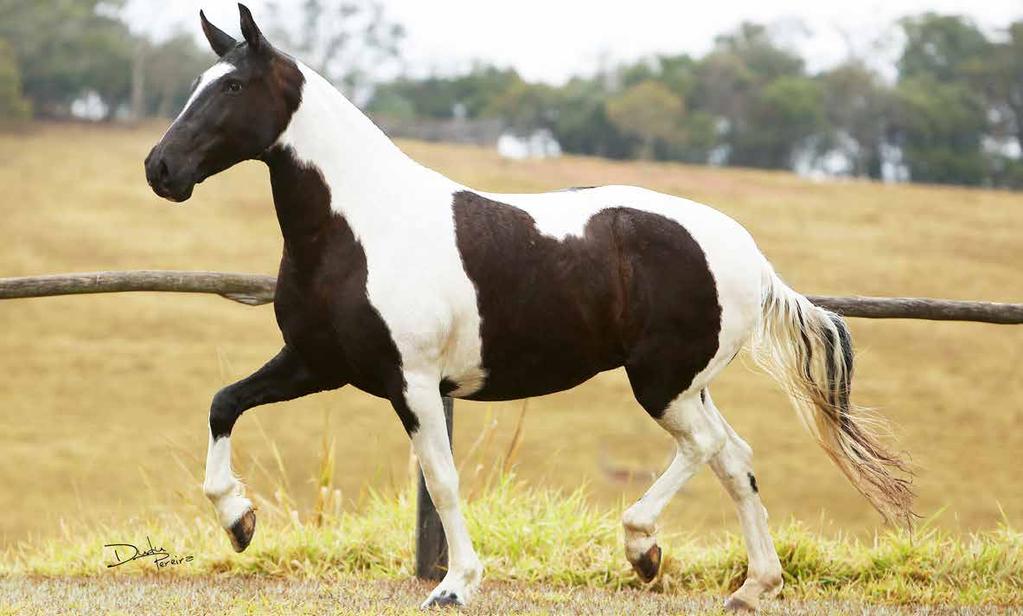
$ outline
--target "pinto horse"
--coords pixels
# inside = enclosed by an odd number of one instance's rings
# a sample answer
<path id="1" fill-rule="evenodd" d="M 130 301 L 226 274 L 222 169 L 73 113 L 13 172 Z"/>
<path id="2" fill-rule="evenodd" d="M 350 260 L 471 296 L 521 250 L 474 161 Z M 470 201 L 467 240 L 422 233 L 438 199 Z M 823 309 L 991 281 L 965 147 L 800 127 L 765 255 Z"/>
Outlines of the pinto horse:
<path id="1" fill-rule="evenodd" d="M 749 556 L 746 581 L 726 602 L 728 609 L 750 609 L 782 588 L 782 574 L 753 472 L 750 446 L 729 426 L 710 397 L 709 384 L 746 344 L 791 396 L 806 426 L 852 483 L 887 519 L 908 516 L 912 495 L 902 460 L 881 445 L 849 398 L 853 356 L 849 332 L 840 317 L 816 306 L 782 282 L 747 232 L 734 220 L 702 204 L 636 187 L 602 186 L 539 194 L 493 194 L 470 189 L 412 161 L 323 77 L 273 47 L 263 36 L 248 9 L 240 5 L 241 43 L 200 16 L 204 32 L 219 61 L 198 78 L 186 106 L 145 160 L 146 178 L 157 195 L 175 202 L 188 200 L 196 184 L 246 159 L 266 162 L 284 245 L 273 307 L 285 343 L 279 354 L 252 375 L 219 391 L 212 400 L 204 489 L 237 551 L 247 548 L 256 529 L 253 507 L 231 469 L 230 433 L 245 409 L 350 385 L 390 402 L 410 437 L 448 540 L 450 569 L 422 606 L 466 604 L 478 586 L 483 572 L 459 507 L 458 479 L 442 412 L 442 395 L 479 401 L 519 399 L 569 389 L 610 368 L 624 367 L 639 405 L 678 442 L 675 458 L 653 485 L 623 516 L 626 557 L 644 581 L 657 576 L 662 556 L 655 537 L 657 516 L 700 466 L 708 463 L 735 502 Z"/>

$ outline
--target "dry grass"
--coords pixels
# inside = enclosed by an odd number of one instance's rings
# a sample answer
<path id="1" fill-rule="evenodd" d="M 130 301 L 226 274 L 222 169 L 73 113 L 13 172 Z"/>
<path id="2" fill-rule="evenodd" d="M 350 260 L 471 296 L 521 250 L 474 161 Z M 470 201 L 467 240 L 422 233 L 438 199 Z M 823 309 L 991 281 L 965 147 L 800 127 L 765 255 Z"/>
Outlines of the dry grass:
<path id="1" fill-rule="evenodd" d="M 144 589 L 155 577 L 186 590 L 181 598 L 224 593 L 233 577 L 248 580 L 233 587 L 258 588 L 257 579 L 283 588 L 260 600 L 267 606 L 286 612 L 294 597 L 316 591 L 319 601 L 333 601 L 347 610 L 378 613 L 383 605 L 401 611 L 415 606 L 419 596 L 408 596 L 414 585 L 405 584 L 399 599 L 384 600 L 380 592 L 396 585 L 367 586 L 367 582 L 392 582 L 411 579 L 414 560 L 412 542 L 415 497 L 410 488 L 399 494 L 373 494 L 358 512 L 341 512 L 324 498 L 309 516 L 301 516 L 288 489 L 278 484 L 275 501 L 262 500 L 260 530 L 245 554 L 233 555 L 222 532 L 202 516 L 167 514 L 112 526 L 66 525 L 60 537 L 24 543 L 3 555 L 0 576 L 14 589 L 37 586 L 27 595 L 46 604 L 74 589 L 80 596 L 76 603 L 96 609 L 129 594 L 118 579 L 140 580 Z M 574 597 L 583 598 L 581 611 L 628 613 L 675 610 L 694 611 L 716 610 L 721 599 L 742 584 L 747 561 L 741 538 L 734 533 L 698 537 L 676 534 L 661 538 L 666 554 L 659 577 L 644 588 L 622 558 L 618 512 L 591 507 L 584 489 L 568 494 L 530 488 L 496 470 L 488 474 L 487 487 L 467 503 L 465 518 L 486 568 L 489 592 L 478 607 L 499 612 L 575 609 Z M 925 528 L 912 532 L 888 532 L 865 543 L 852 538 L 827 539 L 795 522 L 777 529 L 776 543 L 786 576 L 785 602 L 771 604 L 774 610 L 790 614 L 808 600 L 811 610 L 844 601 L 878 605 L 981 606 L 990 609 L 1023 605 L 1023 535 L 1007 527 L 963 537 Z M 107 547 L 113 543 L 160 547 L 179 563 L 159 568 L 150 557 L 109 568 L 129 551 Z M 663 597 L 621 592 L 640 588 Z M 320 477 L 324 493 L 332 493 L 329 479 Z M 163 608 L 175 605 L 161 590 Z M 191 589 L 183 578 L 197 579 Z"/>
<path id="2" fill-rule="evenodd" d="M 199 489 L 209 399 L 219 387 L 248 373 L 276 352 L 281 341 L 270 308 L 244 308 L 214 297 L 135 295 L 24 300 L 0 303 L 0 450 L 0 544 L 55 533 L 61 519 L 110 523 L 161 512 L 203 516 L 203 524 L 214 524 Z M 409 143 L 406 148 L 414 157 L 471 185 L 490 190 L 525 191 L 601 183 L 635 183 L 713 204 L 744 223 L 791 285 L 807 293 L 903 295 L 1022 301 L 1023 196 L 1002 192 L 857 183 L 813 184 L 786 174 L 572 158 L 543 162 L 510 162 L 475 148 Z M 30 134 L 0 136 L 0 276 L 100 269 L 169 268 L 275 272 L 281 244 L 264 169 L 252 162 L 207 181 L 188 204 L 174 207 L 151 194 L 142 176 L 142 159 L 163 128 L 125 130 L 43 125 Z M 851 326 L 862 355 L 855 382 L 859 400 L 893 419 L 920 472 L 918 510 L 927 517 L 945 508 L 934 524 L 951 532 L 994 528 L 1003 517 L 1018 523 L 1023 514 L 1017 457 L 1023 446 L 1023 328 L 970 324 L 854 321 Z M 525 482 L 569 489 L 589 481 L 593 502 L 607 508 L 637 496 L 649 483 L 645 476 L 624 486 L 603 477 L 600 459 L 645 471 L 663 468 L 671 445 L 632 399 L 624 375 L 614 371 L 570 392 L 531 401 L 516 470 Z M 274 452 L 260 431 L 271 434 L 288 466 L 288 481 L 298 488 L 315 472 L 323 429 L 337 441 L 339 482 L 346 508 L 367 503 L 366 486 L 404 485 L 408 443 L 393 412 L 382 402 L 350 389 L 249 412 L 236 429 L 237 468 L 256 494 L 271 495 L 274 483 L 259 468 L 274 466 Z M 876 529 L 877 517 L 804 433 L 774 385 L 739 362 L 714 387 L 717 404 L 755 448 L 758 478 L 773 520 L 797 517 L 828 533 Z M 734 527 L 732 506 L 709 473 L 700 473 L 670 509 L 665 528 L 699 530 Z M 498 423 L 493 437 L 481 445 L 481 460 L 509 446 L 521 405 L 459 403 L 455 446 L 461 456 L 486 422 Z M 479 463 L 465 464 L 466 490 L 472 490 Z M 299 501 L 301 512 L 313 507 L 313 496 Z"/>

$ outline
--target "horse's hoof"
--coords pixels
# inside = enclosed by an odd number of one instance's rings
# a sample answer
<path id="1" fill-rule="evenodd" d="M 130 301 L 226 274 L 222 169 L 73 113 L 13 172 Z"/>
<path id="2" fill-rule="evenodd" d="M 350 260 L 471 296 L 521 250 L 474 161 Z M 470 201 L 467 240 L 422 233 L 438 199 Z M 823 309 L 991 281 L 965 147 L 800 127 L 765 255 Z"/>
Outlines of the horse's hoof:
<path id="1" fill-rule="evenodd" d="M 248 509 L 227 531 L 233 547 L 235 551 L 240 553 L 248 547 L 254 534 L 256 523 L 256 517 L 253 509 Z"/>
<path id="2" fill-rule="evenodd" d="M 430 598 L 422 604 L 421 609 L 429 609 L 435 607 L 445 608 L 452 607 L 460 607 L 464 605 L 456 593 L 447 591 L 443 591 L 436 596 Z"/>
<path id="3" fill-rule="evenodd" d="M 649 583 L 657 576 L 661 563 L 662 552 L 660 547 L 655 544 L 635 562 L 632 563 L 634 569 L 644 583 Z"/>
<path id="4" fill-rule="evenodd" d="M 754 612 L 757 610 L 753 606 L 738 597 L 732 596 L 725 602 L 724 609 L 726 612 L 735 613 L 747 613 Z"/>

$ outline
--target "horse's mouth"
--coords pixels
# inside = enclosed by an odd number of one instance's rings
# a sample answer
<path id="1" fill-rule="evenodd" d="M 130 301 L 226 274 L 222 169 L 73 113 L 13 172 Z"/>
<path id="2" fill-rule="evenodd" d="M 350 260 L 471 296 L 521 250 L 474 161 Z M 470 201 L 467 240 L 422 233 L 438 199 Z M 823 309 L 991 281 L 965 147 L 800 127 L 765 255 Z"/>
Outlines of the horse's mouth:
<path id="1" fill-rule="evenodd" d="M 195 184 L 193 181 L 176 186 L 168 186 L 165 184 L 151 184 L 151 187 L 155 194 L 174 203 L 181 203 L 188 200 L 192 195 Z"/>

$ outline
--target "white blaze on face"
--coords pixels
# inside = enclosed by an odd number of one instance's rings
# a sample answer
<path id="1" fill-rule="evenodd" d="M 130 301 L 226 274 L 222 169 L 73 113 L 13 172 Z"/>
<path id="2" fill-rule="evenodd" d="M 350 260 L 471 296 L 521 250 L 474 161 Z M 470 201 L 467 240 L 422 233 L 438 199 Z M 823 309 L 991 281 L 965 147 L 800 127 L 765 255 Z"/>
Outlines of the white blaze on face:
<path id="1" fill-rule="evenodd" d="M 237 67 L 227 62 L 219 62 L 207 70 L 201 75 L 195 88 L 192 92 L 184 106 L 172 125 L 178 121 L 185 113 L 202 92 L 211 84 L 223 76 L 233 71 Z"/>

